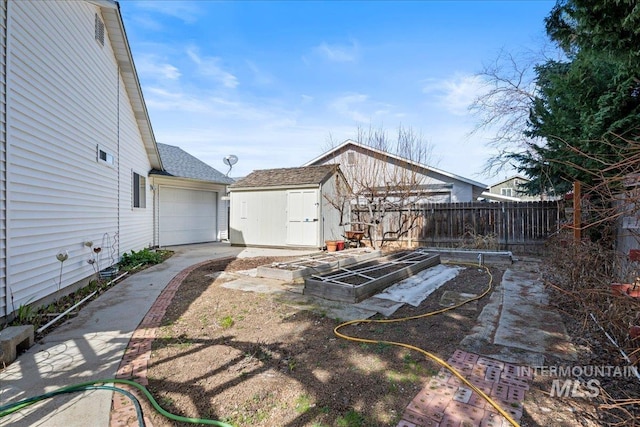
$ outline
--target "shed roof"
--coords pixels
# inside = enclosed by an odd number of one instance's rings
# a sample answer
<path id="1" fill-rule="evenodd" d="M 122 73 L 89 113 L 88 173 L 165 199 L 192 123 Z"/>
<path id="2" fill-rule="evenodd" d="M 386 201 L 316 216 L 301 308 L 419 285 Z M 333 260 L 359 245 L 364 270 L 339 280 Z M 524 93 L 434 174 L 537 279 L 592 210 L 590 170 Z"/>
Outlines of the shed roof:
<path id="1" fill-rule="evenodd" d="M 207 181 L 222 184 L 229 184 L 233 182 L 233 179 L 226 176 L 217 170 L 210 166 L 178 147 L 165 144 L 157 143 L 157 145 L 164 168 L 164 171 L 153 169 L 150 174 L 169 176 Z"/>
<path id="2" fill-rule="evenodd" d="M 334 164 L 329 165 L 324 165 L 288 168 L 258 170 L 254 171 L 242 179 L 230 186 L 230 189 L 239 189 L 269 187 L 281 187 L 311 185 L 318 185 L 324 182 L 338 170 L 338 166 Z"/>

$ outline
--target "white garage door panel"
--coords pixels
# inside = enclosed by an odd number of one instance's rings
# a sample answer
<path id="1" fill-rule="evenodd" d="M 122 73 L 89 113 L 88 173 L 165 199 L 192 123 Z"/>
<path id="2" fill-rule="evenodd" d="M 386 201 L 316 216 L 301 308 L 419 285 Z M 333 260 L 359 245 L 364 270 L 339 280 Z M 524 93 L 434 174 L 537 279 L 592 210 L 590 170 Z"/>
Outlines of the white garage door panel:
<path id="1" fill-rule="evenodd" d="M 205 191 L 176 188 L 164 187 L 160 189 L 159 222 L 160 245 L 164 246 L 212 241 L 216 240 L 216 207 L 217 193 L 210 191 Z"/>

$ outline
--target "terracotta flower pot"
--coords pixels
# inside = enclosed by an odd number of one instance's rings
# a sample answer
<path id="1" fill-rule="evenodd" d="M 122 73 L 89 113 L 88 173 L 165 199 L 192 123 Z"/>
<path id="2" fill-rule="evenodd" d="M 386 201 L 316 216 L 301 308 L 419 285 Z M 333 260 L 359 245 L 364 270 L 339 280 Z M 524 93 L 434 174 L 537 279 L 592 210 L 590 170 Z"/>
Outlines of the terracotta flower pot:
<path id="1" fill-rule="evenodd" d="M 337 246 L 337 250 L 340 251 L 345 249 L 345 242 L 343 241 L 338 241 L 336 242 Z"/>
<path id="2" fill-rule="evenodd" d="M 627 290 L 627 294 L 631 297 L 636 298 L 640 298 L 640 286 L 630 286 Z"/>
<path id="3" fill-rule="evenodd" d="M 627 292 L 632 286 L 631 284 L 621 283 L 612 283 L 610 286 L 612 292 L 616 295 L 623 295 L 627 294 Z"/>
<path id="4" fill-rule="evenodd" d="M 325 243 L 327 247 L 327 251 L 330 252 L 335 252 L 337 249 L 337 241 L 330 240 L 326 240 Z"/>

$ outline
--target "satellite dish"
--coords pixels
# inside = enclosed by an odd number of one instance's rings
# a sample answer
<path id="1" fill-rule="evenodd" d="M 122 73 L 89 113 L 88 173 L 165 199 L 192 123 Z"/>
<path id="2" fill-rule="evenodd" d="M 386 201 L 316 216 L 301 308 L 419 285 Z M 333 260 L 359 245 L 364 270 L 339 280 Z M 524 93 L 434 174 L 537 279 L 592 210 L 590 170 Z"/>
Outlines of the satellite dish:
<path id="1" fill-rule="evenodd" d="M 227 177 L 233 166 L 234 165 L 238 162 L 238 158 L 237 156 L 232 154 L 233 155 L 228 155 L 223 158 L 223 162 L 230 167 L 226 175 Z"/>
<path id="2" fill-rule="evenodd" d="M 235 155 L 228 155 L 223 158 L 223 162 L 229 166 L 231 167 L 237 163 L 238 161 L 238 157 Z"/>

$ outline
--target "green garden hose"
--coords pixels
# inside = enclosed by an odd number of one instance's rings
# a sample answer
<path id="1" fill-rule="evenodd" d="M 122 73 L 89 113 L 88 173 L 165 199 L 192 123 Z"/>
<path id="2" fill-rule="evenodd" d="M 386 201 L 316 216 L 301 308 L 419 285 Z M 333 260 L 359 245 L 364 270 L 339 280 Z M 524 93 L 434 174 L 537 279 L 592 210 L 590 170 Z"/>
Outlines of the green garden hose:
<path id="1" fill-rule="evenodd" d="M 143 393 L 156 411 L 168 419 L 175 421 L 196 424 L 211 425 L 221 427 L 233 427 L 232 425 L 218 420 L 184 417 L 170 413 L 161 407 L 145 387 L 131 380 L 119 379 L 103 379 L 101 380 L 89 381 L 70 386 L 64 387 L 49 393 L 27 399 L 0 407 L 0 418 L 1 418 L 44 399 L 46 399 L 58 394 L 82 391 L 90 387 L 112 383 L 125 384 L 136 388 Z M 141 412 L 139 414 L 139 420 L 143 420 Z"/>
<path id="2" fill-rule="evenodd" d="M 141 406 L 135 395 L 126 390 L 112 386 L 102 385 L 90 385 L 82 387 L 73 386 L 63 388 L 37 396 L 25 399 L 18 402 L 11 403 L 0 407 L 0 418 L 8 415 L 45 399 L 51 398 L 61 394 L 65 394 L 90 390 L 108 390 L 120 393 L 126 396 L 131 400 L 135 407 L 140 427 L 145 427 Z"/>
<path id="3" fill-rule="evenodd" d="M 378 324 L 401 322 L 423 318 L 443 313 L 460 307 L 465 304 L 482 298 L 492 290 L 493 284 L 493 277 L 490 271 L 486 266 L 482 266 L 489 277 L 487 288 L 478 296 L 465 300 L 457 304 L 435 311 L 409 317 L 389 319 L 358 319 L 345 322 L 340 324 L 334 328 L 334 334 L 343 339 L 356 342 L 376 344 L 381 343 L 402 347 L 422 353 L 423 355 L 449 370 L 455 376 L 459 379 L 468 387 L 477 393 L 497 411 L 514 427 L 519 427 L 519 424 L 496 402 L 484 392 L 469 381 L 448 363 L 435 355 L 420 348 L 406 343 L 390 341 L 382 341 L 351 336 L 341 333 L 340 330 L 349 325 L 369 323 L 380 323 Z M 461 262 L 455 264 L 472 266 L 476 268 L 475 264 Z M 447 261 L 442 264 L 449 264 Z"/>

